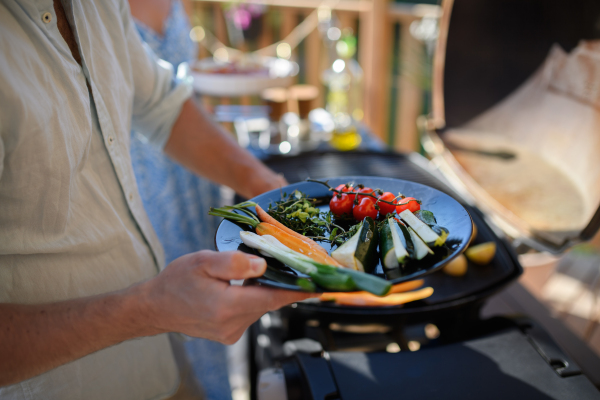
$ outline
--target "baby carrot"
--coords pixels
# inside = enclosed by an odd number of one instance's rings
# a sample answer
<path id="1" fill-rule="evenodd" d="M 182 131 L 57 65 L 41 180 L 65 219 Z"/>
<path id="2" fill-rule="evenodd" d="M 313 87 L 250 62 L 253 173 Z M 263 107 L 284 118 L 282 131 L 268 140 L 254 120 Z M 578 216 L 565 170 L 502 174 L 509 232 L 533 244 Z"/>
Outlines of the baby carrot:
<path id="1" fill-rule="evenodd" d="M 406 292 L 416 289 L 424 285 L 424 280 L 420 279 L 421 280 L 416 280 L 405 282 L 400 283 L 393 285 L 387 295 L 382 297 L 386 297 L 392 294 Z M 341 294 L 345 296 L 351 296 L 372 295 L 368 292 L 364 291 L 357 291 L 355 292 L 334 292 L 330 293 L 326 292 L 321 295 L 321 299 L 325 301 L 333 299 L 337 297 Z"/>
<path id="2" fill-rule="evenodd" d="M 375 296 L 369 293 L 356 294 L 352 293 L 326 293 L 327 296 L 322 295 L 321 300 L 332 300 L 339 304 L 353 306 L 390 306 L 399 305 L 414 301 L 420 300 L 428 297 L 432 295 L 434 291 L 430 286 L 419 290 L 403 293 L 396 293 L 382 297 Z"/>
<path id="3" fill-rule="evenodd" d="M 267 222 L 261 222 L 250 212 L 246 210 L 246 215 L 241 214 L 230 211 L 225 207 L 221 208 L 211 208 L 208 214 L 228 219 L 235 222 L 247 224 L 254 228 L 258 235 L 270 235 L 274 237 L 287 247 L 297 252 L 307 256 L 317 262 L 338 267 L 342 266 L 334 259 L 320 246 L 316 242 L 304 237 L 299 238 L 295 235 L 291 235 L 288 230 Z"/>
<path id="4" fill-rule="evenodd" d="M 323 252 L 327 255 L 327 251 L 317 243 L 311 239 L 305 236 L 298 233 L 282 224 L 270 215 L 263 209 L 258 205 L 256 205 L 256 212 L 261 221 L 271 224 L 277 227 L 291 235 L 305 242 L 310 245 L 315 245 L 317 246 L 316 250 Z M 336 265 L 340 265 L 336 261 Z"/>
<path id="5" fill-rule="evenodd" d="M 255 230 L 258 235 L 270 235 L 279 240 L 282 244 L 291 249 L 308 257 L 317 262 L 330 265 L 339 266 L 340 264 L 334 259 L 326 253 L 319 251 L 318 248 L 322 248 L 315 242 L 311 241 L 312 243 L 301 240 L 297 237 L 290 234 L 286 231 L 275 225 L 265 222 L 261 222 L 255 226 Z"/>

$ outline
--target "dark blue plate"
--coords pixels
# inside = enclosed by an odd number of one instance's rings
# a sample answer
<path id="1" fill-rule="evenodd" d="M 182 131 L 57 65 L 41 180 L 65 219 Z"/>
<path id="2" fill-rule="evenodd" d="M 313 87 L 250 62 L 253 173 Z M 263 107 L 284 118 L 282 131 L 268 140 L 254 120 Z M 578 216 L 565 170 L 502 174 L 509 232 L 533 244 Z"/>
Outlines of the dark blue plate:
<path id="1" fill-rule="evenodd" d="M 329 184 L 333 187 L 348 182 L 395 193 L 399 192 L 408 197 L 413 197 L 422 201 L 421 209 L 432 211 L 439 225 L 447 228 L 450 233 L 446 243 L 447 248 L 421 261 L 415 262 L 405 267 L 389 271 L 382 268 L 381 263 L 375 268 L 375 274 L 396 284 L 402 282 L 416 279 L 433 272 L 441 268 L 466 249 L 472 234 L 472 219 L 464 207 L 451 197 L 433 188 L 420 184 L 408 181 L 386 178 L 351 176 L 353 177 L 340 177 L 329 179 Z M 329 200 L 332 195 L 324 185 L 311 182 L 301 182 L 262 194 L 252 200 L 260 205 L 263 209 L 267 210 L 269 205 L 280 200 L 283 192 L 289 194 L 296 190 L 306 193 L 309 197 L 323 199 L 323 204 L 319 208 L 325 211 L 329 209 Z M 266 273 L 255 281 L 263 285 L 290 290 L 303 290 L 295 283 L 297 278 L 303 275 L 271 258 L 265 256 L 268 266 Z M 259 254 L 243 245 L 238 232 L 250 228 L 223 219 L 217 230 L 215 237 L 215 246 L 218 251 L 226 251 L 239 250 L 254 254 Z M 328 250 L 332 249 L 327 242 L 319 243 Z"/>

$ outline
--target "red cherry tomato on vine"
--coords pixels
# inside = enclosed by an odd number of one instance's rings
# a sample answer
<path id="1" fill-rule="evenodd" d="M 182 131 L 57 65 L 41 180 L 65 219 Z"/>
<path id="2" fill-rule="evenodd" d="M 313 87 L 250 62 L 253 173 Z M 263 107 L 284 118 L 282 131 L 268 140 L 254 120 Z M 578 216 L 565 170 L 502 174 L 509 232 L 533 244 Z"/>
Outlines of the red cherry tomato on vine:
<path id="1" fill-rule="evenodd" d="M 374 219 L 377 219 L 378 212 L 375 208 L 375 202 L 370 200 L 372 199 L 364 196 L 358 205 L 354 206 L 353 211 L 353 215 L 355 219 L 361 221 L 368 216 Z"/>
<path id="2" fill-rule="evenodd" d="M 334 195 L 330 202 L 329 206 L 332 213 L 337 216 L 341 216 L 345 214 L 352 215 L 353 205 L 353 200 L 350 199 L 349 195 L 343 194 L 339 196 L 338 195 Z"/>
<path id="3" fill-rule="evenodd" d="M 396 208 L 396 206 L 379 201 L 377 203 L 379 207 L 379 211 L 381 215 L 384 215 L 395 212 Z M 397 201 L 395 199 L 396 196 L 393 193 L 389 192 L 385 192 L 378 198 L 381 200 L 392 202 L 397 205 Z"/>
<path id="4" fill-rule="evenodd" d="M 412 212 L 414 212 L 418 210 L 420 210 L 420 205 L 418 201 L 414 198 L 412 197 L 407 197 L 403 199 L 402 199 L 398 202 L 398 206 L 396 208 L 397 213 L 399 214 L 403 211 L 408 209 Z"/>
<path id="5" fill-rule="evenodd" d="M 336 187 L 336 190 L 344 192 L 350 192 L 354 191 L 355 188 L 350 184 L 341 184 Z M 354 201 L 356 195 L 354 194 L 348 194 L 348 197 L 352 200 L 350 201 Z"/>
<path id="6" fill-rule="evenodd" d="M 364 187 L 354 191 L 358 191 L 359 193 L 363 193 L 375 195 L 376 197 L 376 193 L 373 190 L 373 189 L 366 187 Z M 362 199 L 367 199 L 373 202 L 374 204 L 377 199 L 373 197 L 372 197 L 359 194 L 357 195 L 358 199 L 359 204 L 360 203 Z"/>

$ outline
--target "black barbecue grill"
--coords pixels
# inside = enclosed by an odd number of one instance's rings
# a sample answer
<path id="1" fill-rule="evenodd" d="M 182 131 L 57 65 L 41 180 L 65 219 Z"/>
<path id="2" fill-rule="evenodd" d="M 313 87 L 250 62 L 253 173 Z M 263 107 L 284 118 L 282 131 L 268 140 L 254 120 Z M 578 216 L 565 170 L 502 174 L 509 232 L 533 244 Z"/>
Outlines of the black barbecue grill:
<path id="1" fill-rule="evenodd" d="M 253 387 L 261 389 L 257 379 L 259 371 L 263 369 L 262 386 L 273 379 L 267 374 L 277 371 L 283 375 L 288 399 L 366 399 L 364 393 L 390 394 L 399 391 L 406 385 L 418 385 L 404 393 L 411 399 L 446 398 L 438 391 L 421 392 L 418 386 L 425 382 L 433 388 L 445 385 L 448 398 L 454 398 L 468 379 L 467 372 L 483 368 L 478 380 L 463 398 L 478 399 L 485 393 L 487 398 L 520 398 L 561 399 L 571 392 L 579 399 L 600 398 L 600 394 L 584 376 L 578 366 L 563 353 L 532 320 L 502 318 L 483 321 L 478 316 L 486 298 L 498 292 L 523 272 L 511 245 L 501 232 L 495 232 L 478 209 L 463 203 L 478 229 L 477 242 L 497 241 L 497 253 L 490 265 L 483 267 L 470 266 L 465 277 L 457 279 L 438 272 L 425 277 L 426 284 L 435 288 L 434 296 L 399 307 L 353 307 L 317 302 L 301 302 L 269 314 L 251 328 L 251 338 Z M 266 162 L 276 171 L 283 173 L 290 182 L 344 175 L 380 176 L 414 181 L 428 185 L 462 201 L 422 156 L 371 152 L 342 153 L 341 152 L 305 153 L 294 157 L 275 157 Z M 424 371 L 421 375 L 401 379 L 406 363 Z M 521 355 L 526 361 L 515 363 L 506 354 L 525 347 L 528 351 Z M 504 368 L 516 377 L 534 374 L 533 386 L 505 375 Z M 430 375 L 437 359 L 445 368 L 437 375 Z M 448 368 L 448 357 L 460 357 L 455 369 Z M 553 397 L 549 397 L 538 390 L 545 386 L 553 388 Z M 473 347 L 484 350 L 484 356 L 473 354 Z M 490 392 L 491 387 L 503 386 L 505 390 Z M 378 379 L 369 379 L 368 374 L 377 371 Z M 415 344 L 422 350 L 412 354 Z M 270 400 L 263 392 L 260 400 Z M 348 368 L 348 364 L 355 365 L 356 369 Z M 357 391 L 353 384 L 363 388 Z"/>
<path id="2" fill-rule="evenodd" d="M 470 267 L 466 276 L 458 279 L 436 272 L 425 277 L 426 285 L 436 289 L 432 297 L 400 307 L 352 307 L 316 302 L 302 302 L 266 315 L 251 328 L 252 377 L 253 399 L 260 393 L 259 400 L 282 398 L 294 399 L 345 400 L 380 398 L 432 399 L 449 398 L 474 399 L 599 399 L 600 394 L 579 369 L 533 320 L 509 317 L 480 320 L 479 313 L 485 300 L 515 280 L 523 272 L 514 251 L 517 245 L 560 252 L 579 241 L 589 239 L 600 227 L 600 213 L 596 212 L 587 226 L 559 243 L 546 241 L 543 235 L 529 234 L 522 238 L 510 237 L 496 227 L 486 206 L 456 193 L 449 183 L 457 176 L 444 176 L 421 155 L 372 152 L 318 152 L 289 157 L 273 157 L 267 160 L 268 165 L 285 176 L 290 183 L 339 176 L 370 176 L 396 178 L 425 184 L 452 196 L 468 210 L 478 231 L 476 242 L 496 241 L 498 253 L 487 267 Z M 557 43 L 569 51 L 581 40 L 600 37 L 600 3 L 596 0 L 450 0 L 443 2 L 443 15 L 434 71 L 433 116 L 426 122 L 425 148 L 444 162 L 450 154 L 443 139 L 445 129 L 460 126 L 499 102 L 525 81 L 543 61 L 552 45 Z M 261 370 L 260 385 L 256 380 Z"/>

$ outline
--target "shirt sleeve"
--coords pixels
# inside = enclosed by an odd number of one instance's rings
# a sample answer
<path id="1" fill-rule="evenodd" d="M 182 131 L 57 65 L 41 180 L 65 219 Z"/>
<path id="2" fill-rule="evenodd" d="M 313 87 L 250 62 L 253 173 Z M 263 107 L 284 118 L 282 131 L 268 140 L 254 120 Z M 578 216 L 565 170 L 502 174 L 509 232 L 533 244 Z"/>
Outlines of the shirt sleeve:
<path id="1" fill-rule="evenodd" d="M 166 144 L 174 124 L 181 111 L 183 103 L 191 96 L 192 90 L 189 81 L 176 79 L 172 65 L 156 56 L 147 44 L 142 41 L 134 25 L 127 1 L 123 1 L 121 6 L 122 14 L 131 64 L 134 87 L 134 100 L 132 112 L 132 128 L 146 137 L 149 142 L 161 148 Z"/>

